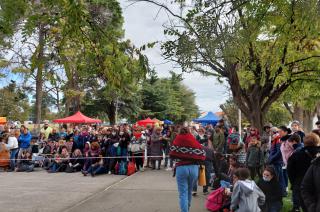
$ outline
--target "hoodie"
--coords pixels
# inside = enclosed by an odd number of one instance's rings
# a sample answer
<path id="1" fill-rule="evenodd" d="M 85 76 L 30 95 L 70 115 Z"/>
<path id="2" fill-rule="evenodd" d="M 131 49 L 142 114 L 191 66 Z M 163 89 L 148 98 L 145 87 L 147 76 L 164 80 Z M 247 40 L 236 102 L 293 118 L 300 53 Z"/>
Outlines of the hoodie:
<path id="1" fill-rule="evenodd" d="M 265 196 L 261 189 L 256 185 L 254 181 L 249 180 L 241 181 L 243 180 L 238 180 L 235 184 L 234 190 L 233 190 L 231 198 L 231 204 L 230 208 L 235 211 L 238 212 L 259 212 L 262 210 L 258 207 L 265 203 Z"/>

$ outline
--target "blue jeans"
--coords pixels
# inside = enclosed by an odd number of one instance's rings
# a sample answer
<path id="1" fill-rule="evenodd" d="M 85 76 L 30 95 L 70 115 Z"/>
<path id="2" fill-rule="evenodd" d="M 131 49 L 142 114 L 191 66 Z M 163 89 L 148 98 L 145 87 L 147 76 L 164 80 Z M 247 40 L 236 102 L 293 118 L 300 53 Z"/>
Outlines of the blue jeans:
<path id="1" fill-rule="evenodd" d="M 192 192 L 193 185 L 195 184 L 198 179 L 199 166 L 197 165 L 187 165 L 185 166 L 178 166 L 176 169 L 176 179 L 178 188 L 179 196 L 179 203 L 181 212 L 189 212 L 190 206 L 191 206 Z"/>
<path id="2" fill-rule="evenodd" d="M 104 174 L 108 171 L 107 170 L 104 166 L 98 165 L 96 166 L 90 166 L 88 170 L 86 171 L 89 173 L 94 173 L 95 175 Z"/>
<path id="3" fill-rule="evenodd" d="M 11 170 L 14 170 L 15 168 L 16 163 L 15 158 L 16 160 L 16 155 L 19 150 L 17 147 L 16 149 L 12 149 L 10 152 L 10 166 Z"/>

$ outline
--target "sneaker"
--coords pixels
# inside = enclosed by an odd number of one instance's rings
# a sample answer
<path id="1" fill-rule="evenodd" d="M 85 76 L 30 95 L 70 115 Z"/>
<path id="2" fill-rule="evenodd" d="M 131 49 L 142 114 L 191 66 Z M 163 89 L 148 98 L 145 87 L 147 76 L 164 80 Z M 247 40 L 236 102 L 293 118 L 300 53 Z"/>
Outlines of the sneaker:
<path id="1" fill-rule="evenodd" d="M 170 167 L 166 168 L 166 171 L 172 171 L 172 169 L 173 168 Z"/>
<path id="2" fill-rule="evenodd" d="M 87 172 L 83 170 L 81 170 L 81 173 L 85 176 L 87 176 L 88 172 Z"/>
<path id="3" fill-rule="evenodd" d="M 192 196 L 197 196 L 197 192 L 192 192 Z"/>
<path id="4" fill-rule="evenodd" d="M 110 176 L 112 174 L 110 170 L 108 173 Z"/>
<path id="5" fill-rule="evenodd" d="M 144 172 L 145 171 L 144 168 L 139 168 L 140 173 L 141 172 Z"/>

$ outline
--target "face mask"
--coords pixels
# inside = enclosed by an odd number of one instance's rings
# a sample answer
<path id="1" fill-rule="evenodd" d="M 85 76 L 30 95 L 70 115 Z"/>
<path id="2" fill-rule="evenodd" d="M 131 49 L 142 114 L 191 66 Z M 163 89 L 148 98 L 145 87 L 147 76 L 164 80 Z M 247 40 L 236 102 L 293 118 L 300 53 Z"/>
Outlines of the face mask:
<path id="1" fill-rule="evenodd" d="M 123 132 L 118 133 L 121 135 L 122 135 L 125 133 Z"/>
<path id="2" fill-rule="evenodd" d="M 266 182 L 270 182 L 272 180 L 270 178 L 263 176 L 263 180 Z"/>
<path id="3" fill-rule="evenodd" d="M 112 135 L 116 135 L 116 132 L 112 132 Z"/>
<path id="4" fill-rule="evenodd" d="M 145 135 L 142 134 L 141 137 L 141 139 L 146 139 Z"/>

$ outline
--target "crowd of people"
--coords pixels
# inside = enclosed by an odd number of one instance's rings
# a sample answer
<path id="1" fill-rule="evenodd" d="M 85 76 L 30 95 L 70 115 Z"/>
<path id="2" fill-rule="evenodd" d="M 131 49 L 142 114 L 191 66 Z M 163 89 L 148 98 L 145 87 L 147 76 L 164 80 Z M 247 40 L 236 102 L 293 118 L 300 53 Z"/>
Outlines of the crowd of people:
<path id="1" fill-rule="evenodd" d="M 136 165 L 133 171 L 143 171 L 147 167 L 157 171 L 163 167 L 168 171 L 173 170 L 178 184 L 180 208 L 182 212 L 188 212 L 191 204 L 192 195 L 197 196 L 199 169 L 199 165 L 205 166 L 205 183 L 203 187 L 203 194 L 208 195 L 211 188 L 213 196 L 218 191 L 223 191 L 224 201 L 220 205 L 220 210 L 231 211 L 257 211 L 274 212 L 281 211 L 283 197 L 287 197 L 290 181 L 292 192 L 292 211 L 320 211 L 320 201 L 317 194 L 320 190 L 320 185 L 316 180 L 320 173 L 320 159 L 316 158 L 320 150 L 320 122 L 317 122 L 319 128 L 305 135 L 298 120 L 291 123 L 291 128 L 284 126 L 277 127 L 265 126 L 261 133 L 257 128 L 249 126 L 241 135 L 236 127 L 230 127 L 221 119 L 215 126 L 211 125 L 197 127 L 171 126 L 131 126 L 127 124 L 107 127 L 86 125 L 70 127 L 64 126 L 58 130 L 49 126 L 47 122 L 41 129 L 39 135 L 32 135 L 27 127 L 23 126 L 19 129 L 11 129 L 6 125 L 1 133 L 0 152 L 0 164 L 6 171 L 27 172 L 32 172 L 37 165 L 50 173 L 63 172 L 80 172 L 85 176 L 94 176 L 102 174 L 128 174 L 129 163 Z"/>
<path id="2" fill-rule="evenodd" d="M 51 127 L 46 122 L 38 135 L 32 135 L 30 131 L 24 126 L 19 129 L 10 129 L 6 125 L 1 133 L 1 148 L 0 166 L 6 168 L 6 171 L 29 172 L 33 171 L 36 165 L 45 169 L 50 173 L 61 172 L 82 172 L 84 176 L 90 175 L 93 176 L 100 174 L 126 174 L 129 160 L 134 163 L 137 171 L 144 171 L 144 162 L 145 154 L 147 154 L 147 167 L 160 170 L 163 157 L 163 153 L 169 153 L 169 145 L 172 140 L 172 128 L 168 126 L 161 127 L 149 125 L 145 127 L 141 126 L 132 127 L 127 124 L 109 127 L 90 126 L 86 125 L 72 127 L 74 128 L 62 127 L 59 131 Z M 170 161 L 168 157 L 165 157 L 165 167 L 170 171 L 173 166 L 173 161 Z"/>
<path id="3" fill-rule="evenodd" d="M 187 128 L 173 142 L 170 157 L 177 159 L 176 171 L 181 211 L 188 212 L 191 204 L 191 197 L 197 195 L 197 183 L 200 179 L 199 164 L 204 164 L 205 170 L 206 183 L 203 187 L 203 193 L 208 195 L 208 188 L 212 188 L 213 192 L 208 196 L 206 205 L 208 210 L 215 211 L 259 212 L 281 212 L 283 205 L 283 198 L 288 196 L 288 190 L 292 189 L 292 207 L 291 211 L 296 212 L 300 211 L 309 212 L 320 211 L 319 193 L 320 185 L 316 180 L 320 175 L 319 160 L 318 155 L 320 151 L 320 122 L 316 122 L 317 128 L 306 135 L 303 131 L 301 125 L 298 121 L 293 121 L 290 128 L 283 126 L 277 127 L 265 126 L 261 134 L 257 128 L 249 126 L 242 137 L 235 127 L 227 127 L 222 119 L 214 129 L 210 126 L 198 129 L 192 128 L 189 133 Z"/>

